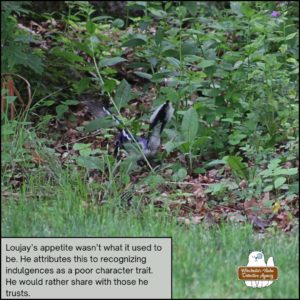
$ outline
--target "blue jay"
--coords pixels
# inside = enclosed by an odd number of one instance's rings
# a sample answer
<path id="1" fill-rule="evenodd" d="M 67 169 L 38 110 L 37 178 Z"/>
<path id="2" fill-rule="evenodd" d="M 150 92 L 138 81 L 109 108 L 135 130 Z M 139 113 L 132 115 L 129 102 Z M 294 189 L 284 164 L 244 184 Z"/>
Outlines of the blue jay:
<path id="1" fill-rule="evenodd" d="M 136 141 L 139 145 L 144 154 L 148 158 L 153 157 L 157 152 L 160 146 L 161 142 L 161 134 L 167 122 L 169 122 L 173 115 L 174 109 L 169 101 L 159 106 L 153 113 L 150 118 L 149 134 L 147 138 L 136 138 L 132 136 L 132 134 L 125 129 L 121 129 L 115 145 L 114 155 L 117 156 L 120 149 L 124 149 L 125 151 L 129 149 L 129 153 Z M 110 115 L 115 121 L 119 125 L 123 124 L 119 119 L 108 110 L 103 107 L 103 109 L 107 115 Z"/>

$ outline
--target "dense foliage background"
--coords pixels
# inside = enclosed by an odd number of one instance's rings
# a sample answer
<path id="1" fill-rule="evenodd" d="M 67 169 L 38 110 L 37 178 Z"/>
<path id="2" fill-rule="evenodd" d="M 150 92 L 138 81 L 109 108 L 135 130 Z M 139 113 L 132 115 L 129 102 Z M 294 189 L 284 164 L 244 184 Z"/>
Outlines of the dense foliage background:
<path id="1" fill-rule="evenodd" d="M 254 230 L 269 237 L 280 231 L 291 234 L 293 244 L 297 238 L 299 211 L 298 198 L 299 134 L 298 103 L 299 3 L 295 1 L 204 2 L 198 1 L 99 1 L 1 1 L 1 113 L 2 189 L 3 235 L 97 235 L 116 234 L 121 227 L 114 225 L 113 218 L 135 218 L 140 225 L 137 234 L 163 234 L 164 229 L 146 229 L 158 218 L 162 220 L 161 226 L 186 227 L 193 231 L 191 227 L 218 228 L 226 223 L 241 226 L 252 224 Z M 173 104 L 176 113 L 162 135 L 163 146 L 156 159 L 139 166 L 134 156 L 117 160 L 112 153 L 118 129 L 110 119 L 96 116 L 97 108 L 105 102 L 123 122 L 125 127 L 137 136 L 146 136 L 151 110 L 168 100 Z M 291 289 L 292 298 L 299 291 Z M 271 250 L 275 237 L 267 246 Z M 186 296 L 183 291 L 174 295 Z"/>

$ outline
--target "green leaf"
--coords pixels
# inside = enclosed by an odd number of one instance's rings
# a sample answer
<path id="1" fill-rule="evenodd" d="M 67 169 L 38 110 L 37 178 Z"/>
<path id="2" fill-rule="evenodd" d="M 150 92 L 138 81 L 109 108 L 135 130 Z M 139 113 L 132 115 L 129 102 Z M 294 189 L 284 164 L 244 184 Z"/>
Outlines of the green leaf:
<path id="1" fill-rule="evenodd" d="M 298 173 L 298 169 L 296 168 L 285 169 L 281 168 L 278 168 L 274 170 L 273 175 L 275 176 L 282 175 L 286 175 L 290 176 L 295 175 Z"/>
<path id="2" fill-rule="evenodd" d="M 148 11 L 153 15 L 156 17 L 161 18 L 165 17 L 167 14 L 166 12 L 162 10 L 158 10 L 153 8 L 148 8 Z"/>
<path id="3" fill-rule="evenodd" d="M 180 61 L 177 59 L 173 57 L 167 57 L 166 59 L 170 64 L 176 68 L 179 68 L 180 66 Z"/>
<path id="4" fill-rule="evenodd" d="M 281 186 L 286 182 L 286 178 L 284 177 L 279 177 L 274 181 L 274 185 L 275 189 L 279 188 Z"/>
<path id="5" fill-rule="evenodd" d="M 80 152 L 78 153 L 82 156 L 86 157 L 92 154 L 93 152 L 92 148 L 91 150 L 91 146 L 90 142 L 89 144 L 80 143 L 76 143 L 73 145 L 73 149 Z"/>
<path id="6" fill-rule="evenodd" d="M 248 18 L 252 17 L 255 13 L 255 10 L 250 7 L 249 3 L 243 2 L 241 8 L 241 12 Z"/>
<path id="7" fill-rule="evenodd" d="M 160 45 L 162 41 L 164 36 L 164 32 L 162 28 L 158 28 L 157 30 L 154 38 L 156 45 Z"/>
<path id="8" fill-rule="evenodd" d="M 119 85 L 118 85 L 115 96 L 115 102 L 119 110 L 122 107 L 126 106 L 128 102 L 132 99 L 131 87 L 125 79 L 123 79 Z"/>
<path id="9" fill-rule="evenodd" d="M 51 52 L 56 56 L 61 57 L 68 61 L 72 63 L 79 62 L 84 62 L 84 60 L 81 56 L 74 53 L 73 52 L 61 49 L 62 48 L 54 47 Z"/>
<path id="10" fill-rule="evenodd" d="M 109 93 L 113 92 L 115 89 L 117 84 L 116 80 L 110 79 L 105 79 L 104 81 L 104 85 L 103 87 L 104 91 L 108 92 Z"/>
<path id="11" fill-rule="evenodd" d="M 198 67 L 205 69 L 205 68 L 210 67 L 214 65 L 215 65 L 215 61 L 213 60 L 206 60 L 202 61 L 199 65 L 198 63 Z"/>
<path id="12" fill-rule="evenodd" d="M 62 102 L 63 104 L 68 106 L 75 105 L 79 104 L 80 102 L 77 100 L 67 100 Z"/>
<path id="13" fill-rule="evenodd" d="M 133 73 L 142 78 L 144 78 L 150 80 L 151 80 L 152 76 L 153 75 L 144 72 L 136 71 Z"/>
<path id="14" fill-rule="evenodd" d="M 268 168 L 274 170 L 272 169 L 276 169 L 279 165 L 281 163 L 281 159 L 277 158 L 273 159 L 272 159 L 268 165 Z"/>
<path id="15" fill-rule="evenodd" d="M 192 16 L 195 16 L 197 13 L 198 8 L 197 5 L 197 1 L 183 1 L 182 3 L 187 9 Z"/>
<path id="16" fill-rule="evenodd" d="M 218 159 L 214 160 L 206 164 L 205 167 L 213 167 L 217 165 L 222 165 L 226 164 L 226 161 L 223 159 L 219 160 L 221 159 Z"/>
<path id="17" fill-rule="evenodd" d="M 273 185 L 267 185 L 264 189 L 263 191 L 265 192 L 269 192 L 269 191 L 273 190 Z"/>
<path id="18" fill-rule="evenodd" d="M 153 82 L 160 82 L 164 81 L 167 76 L 170 73 L 168 72 L 156 72 L 158 73 L 154 73 L 151 80 Z"/>
<path id="19" fill-rule="evenodd" d="M 162 176 L 158 175 L 151 175 L 147 177 L 146 177 L 144 181 L 144 184 L 149 185 L 147 186 L 155 187 L 160 184 L 165 183 L 165 180 Z"/>
<path id="20" fill-rule="evenodd" d="M 99 67 L 103 67 L 112 66 L 117 64 L 121 62 L 127 61 L 128 60 L 121 57 L 113 57 L 115 58 L 110 58 L 104 59 L 99 62 Z"/>
<path id="21" fill-rule="evenodd" d="M 187 170 L 184 168 L 180 168 L 176 173 L 172 175 L 172 180 L 177 181 L 182 181 L 186 178 L 187 174 Z"/>
<path id="22" fill-rule="evenodd" d="M 118 18 L 119 19 L 115 19 L 112 23 L 112 26 L 120 29 L 124 26 L 124 22 L 123 20 Z"/>
<path id="23" fill-rule="evenodd" d="M 225 159 L 227 164 L 237 176 L 242 178 L 246 180 L 248 180 L 249 176 L 247 167 L 244 163 L 240 162 L 242 161 L 242 158 L 238 156 L 229 156 Z"/>
<path id="24" fill-rule="evenodd" d="M 233 13 L 234 13 L 239 16 L 240 16 L 244 15 L 241 12 L 241 3 L 236 1 L 231 1 L 230 3 L 230 7 Z"/>
<path id="25" fill-rule="evenodd" d="M 90 20 L 88 20 L 88 22 L 86 24 L 86 28 L 89 34 L 93 34 L 94 33 L 96 29 L 96 25 Z"/>
<path id="26" fill-rule="evenodd" d="M 122 44 L 122 47 L 133 47 L 140 46 L 146 44 L 146 40 L 139 38 L 135 38 L 131 39 L 127 41 Z"/>
<path id="27" fill-rule="evenodd" d="M 73 149 L 76 151 L 82 150 L 83 149 L 90 148 L 91 144 L 91 143 L 86 144 L 84 143 L 76 143 L 73 145 Z"/>
<path id="28" fill-rule="evenodd" d="M 61 119 L 65 112 L 67 112 L 69 110 L 68 106 L 61 104 L 62 105 L 58 105 L 56 108 L 57 118 L 60 119 Z"/>
<path id="29" fill-rule="evenodd" d="M 109 117 L 103 117 L 90 121 L 86 126 L 85 124 L 85 129 L 88 133 L 89 132 L 104 128 L 109 128 L 115 126 L 115 122 Z"/>
<path id="30" fill-rule="evenodd" d="M 295 33 L 292 33 L 286 36 L 285 40 L 289 40 L 294 38 L 297 34 L 297 32 L 293 32 Z"/>
<path id="31" fill-rule="evenodd" d="M 162 87 L 161 90 L 162 93 L 166 95 L 167 99 L 168 100 L 174 103 L 176 103 L 179 99 L 179 94 L 177 90 L 173 88 L 169 87 Z"/>
<path id="32" fill-rule="evenodd" d="M 173 150 L 177 148 L 185 142 L 172 142 L 170 141 L 168 142 L 164 145 L 165 149 L 168 154 L 172 152 Z"/>
<path id="33" fill-rule="evenodd" d="M 77 164 L 90 170 L 92 169 L 96 169 L 99 170 L 104 171 L 104 164 L 105 166 L 103 159 L 96 157 L 92 157 L 90 156 L 86 157 L 80 156 L 76 158 L 76 160 Z"/>
<path id="34" fill-rule="evenodd" d="M 78 93 L 80 94 L 89 88 L 91 80 L 91 79 L 87 77 L 82 77 L 84 78 L 81 78 L 79 82 L 74 83 L 73 86 Z"/>
<path id="35" fill-rule="evenodd" d="M 193 144 L 194 141 L 197 135 L 199 125 L 198 120 L 198 116 L 196 111 L 192 106 L 190 109 L 185 112 L 183 118 L 181 126 L 181 132 L 183 137 L 185 141 L 189 143 L 189 145 Z"/>
<path id="36" fill-rule="evenodd" d="M 268 208 L 272 207 L 274 203 L 274 200 L 265 200 L 263 203 L 263 207 Z"/>
<path id="37" fill-rule="evenodd" d="M 242 139 L 246 138 L 247 136 L 248 135 L 237 133 L 239 132 L 236 132 L 229 136 L 229 143 L 232 145 L 236 145 L 240 143 Z"/>
<path id="38" fill-rule="evenodd" d="M 184 19 L 187 13 L 187 11 L 186 7 L 182 6 L 178 6 L 176 9 L 177 14 L 180 20 L 181 18 L 181 20 Z"/>

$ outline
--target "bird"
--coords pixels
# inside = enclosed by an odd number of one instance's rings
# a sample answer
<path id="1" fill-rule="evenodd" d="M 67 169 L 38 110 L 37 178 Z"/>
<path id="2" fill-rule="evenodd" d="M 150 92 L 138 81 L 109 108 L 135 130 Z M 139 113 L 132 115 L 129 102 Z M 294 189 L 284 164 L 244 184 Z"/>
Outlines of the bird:
<path id="1" fill-rule="evenodd" d="M 115 145 L 113 153 L 115 157 L 119 157 L 120 149 L 124 150 L 129 155 L 133 155 L 137 154 L 138 158 L 136 159 L 139 161 L 145 157 L 148 159 L 154 157 L 158 151 L 161 144 L 161 134 L 166 125 L 171 119 L 174 113 L 174 109 L 171 102 L 167 101 L 156 108 L 152 114 L 149 121 L 150 125 L 149 126 L 148 134 L 146 138 L 133 136 L 125 127 L 122 121 L 113 113 L 109 110 L 109 100 L 102 96 L 96 95 L 91 92 L 82 94 L 79 100 L 86 108 L 87 112 L 95 118 L 101 118 L 110 117 L 119 129 L 119 133 L 115 142 Z M 140 149 L 136 149 L 136 144 L 138 144 Z M 144 153 L 141 158 L 140 150 Z"/>
<path id="2" fill-rule="evenodd" d="M 136 149 L 135 145 L 137 142 L 140 148 L 146 158 L 151 158 L 155 156 L 161 144 L 161 134 L 166 125 L 171 119 L 174 113 L 174 109 L 170 101 L 166 101 L 165 103 L 160 105 L 153 113 L 150 118 L 149 132 L 147 138 L 139 137 L 134 137 L 128 130 L 124 129 L 119 129 L 119 134 L 115 143 L 114 156 L 117 157 L 121 149 L 125 150 L 130 156 Z M 112 117 L 117 125 L 123 125 L 119 118 L 110 112 L 107 108 L 103 107 L 103 109 L 107 115 Z M 141 159 L 141 157 L 138 158 Z"/>

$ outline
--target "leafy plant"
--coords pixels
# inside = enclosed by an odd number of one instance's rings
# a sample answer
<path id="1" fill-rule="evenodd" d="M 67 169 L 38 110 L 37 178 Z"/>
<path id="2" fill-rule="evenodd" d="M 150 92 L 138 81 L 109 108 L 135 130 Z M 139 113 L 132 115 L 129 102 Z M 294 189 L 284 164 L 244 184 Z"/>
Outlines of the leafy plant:
<path id="1" fill-rule="evenodd" d="M 25 3 L 9 1 L 1 2 L 1 43 L 2 47 L 1 62 L 1 73 L 9 73 L 18 72 L 22 67 L 29 68 L 36 73 L 41 74 L 43 70 L 42 58 L 42 54 L 40 50 L 34 50 L 29 46 L 30 42 L 35 42 L 35 38 L 34 35 L 29 33 L 17 24 L 17 20 L 15 15 L 27 14 L 29 11 L 23 7 Z"/>

